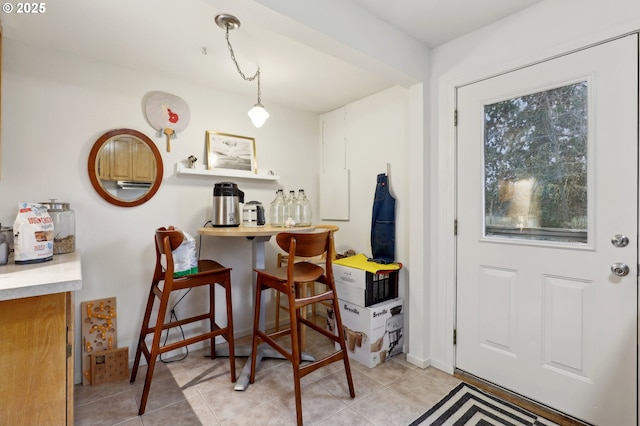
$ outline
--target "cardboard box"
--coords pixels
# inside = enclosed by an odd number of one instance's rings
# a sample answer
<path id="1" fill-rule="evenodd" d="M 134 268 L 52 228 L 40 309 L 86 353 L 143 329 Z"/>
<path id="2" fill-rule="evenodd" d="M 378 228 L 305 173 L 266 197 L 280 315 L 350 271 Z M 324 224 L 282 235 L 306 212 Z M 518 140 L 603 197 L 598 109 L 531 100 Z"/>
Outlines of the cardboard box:
<path id="1" fill-rule="evenodd" d="M 404 340 L 404 329 L 403 300 L 398 298 L 367 307 L 360 306 L 343 300 L 339 300 L 347 350 L 350 359 L 355 360 L 370 368 L 384 362 L 389 358 L 398 354 L 402 353 Z M 332 308 L 327 309 L 327 328 L 335 333 L 335 315 Z M 335 348 L 339 348 L 338 343 Z"/>
<path id="2" fill-rule="evenodd" d="M 109 382 L 127 379 L 129 377 L 128 362 L 128 347 L 114 349 L 100 350 L 90 354 L 90 368 L 91 374 L 90 379 L 91 385 L 96 385 Z"/>
<path id="3" fill-rule="evenodd" d="M 357 305 L 367 307 L 388 300 L 398 297 L 398 271 L 388 271 L 384 273 L 375 274 L 364 270 L 337 264 L 333 264 L 334 279 L 337 293 L 339 298 Z"/>

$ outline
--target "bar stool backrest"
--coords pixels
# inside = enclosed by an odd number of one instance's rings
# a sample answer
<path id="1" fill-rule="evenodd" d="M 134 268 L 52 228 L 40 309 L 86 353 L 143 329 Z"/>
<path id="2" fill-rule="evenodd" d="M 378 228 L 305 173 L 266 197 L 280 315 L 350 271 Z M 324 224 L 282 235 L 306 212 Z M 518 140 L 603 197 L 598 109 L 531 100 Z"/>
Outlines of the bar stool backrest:
<path id="1" fill-rule="evenodd" d="M 165 238 L 169 237 L 169 244 L 168 248 L 172 251 L 179 247 L 183 241 L 184 235 L 181 231 L 171 227 L 168 229 L 163 227 L 156 230 L 156 245 L 158 249 L 161 254 L 166 254 L 166 248 L 164 244 Z"/>
<path id="2" fill-rule="evenodd" d="M 330 231 L 325 230 L 320 232 L 282 232 L 276 235 L 276 241 L 280 248 L 287 252 L 290 256 L 308 258 L 318 256 L 331 251 L 332 243 L 332 236 Z M 331 259 L 332 255 L 330 252 L 327 258 Z"/>

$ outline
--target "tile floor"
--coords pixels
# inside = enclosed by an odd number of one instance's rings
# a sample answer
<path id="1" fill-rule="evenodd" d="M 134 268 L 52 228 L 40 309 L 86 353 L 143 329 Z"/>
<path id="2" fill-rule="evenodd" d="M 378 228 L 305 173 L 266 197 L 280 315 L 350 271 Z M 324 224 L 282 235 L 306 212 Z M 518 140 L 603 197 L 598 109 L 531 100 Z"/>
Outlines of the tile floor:
<path id="1" fill-rule="evenodd" d="M 128 380 L 93 386 L 75 385 L 75 425 L 107 426 L 116 425 L 296 425 L 296 418 L 291 365 L 283 360 L 265 359 L 257 372 L 256 382 L 244 391 L 235 391 L 229 377 L 229 364 L 227 358 L 208 359 L 204 350 L 190 351 L 188 358 L 178 362 L 157 364 L 145 415 L 137 416 L 146 367 L 140 367 L 135 384 L 130 384 Z M 342 362 L 337 362 L 316 371 L 302 379 L 303 414 L 305 425 L 408 425 L 457 385 L 459 380 L 434 368 L 421 369 L 407 362 L 404 355 L 398 355 L 371 369 L 352 360 L 351 366 L 356 394 L 356 399 L 350 399 Z M 334 346 L 326 337 L 310 332 L 307 337 L 307 351 L 319 357 L 331 351 Z M 238 375 L 248 358 L 237 358 L 236 367 Z M 236 345 L 248 342 L 249 338 L 238 339 Z"/>

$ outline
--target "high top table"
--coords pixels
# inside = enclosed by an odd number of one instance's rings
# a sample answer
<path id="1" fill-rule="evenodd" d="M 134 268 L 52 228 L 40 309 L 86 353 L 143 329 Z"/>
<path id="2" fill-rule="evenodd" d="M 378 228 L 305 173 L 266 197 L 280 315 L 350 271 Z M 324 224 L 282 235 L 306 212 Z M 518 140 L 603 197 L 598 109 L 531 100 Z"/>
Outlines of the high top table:
<path id="1" fill-rule="evenodd" d="M 252 242 L 252 268 L 259 269 L 265 269 L 265 244 L 272 236 L 282 232 L 308 232 L 316 229 L 312 227 L 296 227 L 292 228 L 276 227 L 266 225 L 257 227 L 246 227 L 242 226 L 234 227 L 203 227 L 198 229 L 198 233 L 203 236 L 222 237 L 245 237 Z M 245 390 L 249 384 L 251 363 L 248 359 L 243 369 L 239 376 L 235 385 L 235 390 Z M 280 353 L 271 348 L 259 345 L 256 360 L 257 367 L 263 358 L 284 358 Z M 259 326 L 262 331 L 265 327 L 264 291 L 261 297 L 261 306 L 264 308 L 260 310 Z M 251 346 L 243 346 L 235 349 L 236 356 L 245 356 L 249 357 L 251 354 Z M 216 355 L 224 356 L 228 356 L 228 349 L 220 348 L 216 348 Z M 257 274 L 253 271 L 252 276 L 252 289 L 255 293 L 256 285 L 256 278 Z M 302 353 L 302 359 L 308 361 L 313 361 L 315 360 L 310 354 Z"/>

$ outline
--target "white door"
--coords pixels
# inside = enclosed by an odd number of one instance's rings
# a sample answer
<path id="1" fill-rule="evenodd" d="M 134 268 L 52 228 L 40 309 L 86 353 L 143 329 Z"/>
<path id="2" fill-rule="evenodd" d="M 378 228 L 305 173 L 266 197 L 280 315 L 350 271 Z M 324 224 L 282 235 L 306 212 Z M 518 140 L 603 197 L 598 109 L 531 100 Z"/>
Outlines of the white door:
<path id="1" fill-rule="evenodd" d="M 631 35 L 459 88 L 457 94 L 458 121 L 457 136 L 457 330 L 456 363 L 457 368 L 575 417 L 603 426 L 636 424 L 637 382 L 638 157 L 638 37 Z"/>

